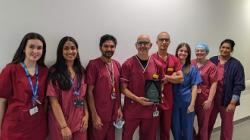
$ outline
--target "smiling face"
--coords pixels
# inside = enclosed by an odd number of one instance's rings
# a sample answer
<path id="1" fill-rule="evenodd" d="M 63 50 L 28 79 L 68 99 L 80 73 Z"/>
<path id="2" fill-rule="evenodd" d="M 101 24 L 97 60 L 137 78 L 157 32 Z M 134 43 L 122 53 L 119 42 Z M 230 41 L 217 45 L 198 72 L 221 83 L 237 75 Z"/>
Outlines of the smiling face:
<path id="1" fill-rule="evenodd" d="M 40 40 L 36 39 L 32 39 L 28 40 L 24 50 L 23 51 L 25 54 L 25 59 L 29 61 L 35 62 L 39 60 L 41 57 L 43 53 L 43 44 Z"/>
<path id="2" fill-rule="evenodd" d="M 152 44 L 150 40 L 149 36 L 145 35 L 140 35 L 137 39 L 136 46 L 137 51 L 138 49 L 138 53 L 143 54 L 148 54 L 150 47 L 151 49 Z"/>
<path id="3" fill-rule="evenodd" d="M 220 47 L 219 52 L 220 50 L 220 55 L 224 57 L 228 57 L 232 55 L 230 54 L 234 51 L 233 50 L 230 44 L 228 43 L 223 43 Z"/>
<path id="4" fill-rule="evenodd" d="M 67 61 L 74 61 L 77 56 L 78 52 L 78 50 L 75 44 L 71 41 L 66 41 L 63 47 L 63 56 L 66 62 Z"/>
<path id="5" fill-rule="evenodd" d="M 100 48 L 100 50 L 102 54 L 102 56 L 103 56 L 109 59 L 113 56 L 116 49 L 115 43 L 111 40 L 108 40 L 104 42 Z"/>
<path id="6" fill-rule="evenodd" d="M 196 48 L 195 50 L 195 54 L 197 59 L 205 59 L 207 55 L 207 53 L 205 49 L 201 48 Z"/>
<path id="7" fill-rule="evenodd" d="M 178 49 L 177 54 L 178 59 L 181 61 L 186 61 L 187 58 L 189 54 L 188 55 L 188 50 L 186 46 L 182 46 L 182 47 Z"/>

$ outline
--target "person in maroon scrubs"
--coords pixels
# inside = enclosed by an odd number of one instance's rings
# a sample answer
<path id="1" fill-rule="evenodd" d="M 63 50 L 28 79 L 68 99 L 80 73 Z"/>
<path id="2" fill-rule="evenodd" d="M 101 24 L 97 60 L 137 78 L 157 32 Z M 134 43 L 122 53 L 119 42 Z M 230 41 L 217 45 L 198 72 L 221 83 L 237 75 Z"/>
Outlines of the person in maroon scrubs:
<path id="1" fill-rule="evenodd" d="M 201 140 L 208 140 L 208 128 L 210 115 L 213 108 L 214 102 L 214 98 L 216 91 L 218 78 L 217 69 L 215 65 L 208 59 L 205 57 L 208 55 L 209 51 L 208 45 L 204 43 L 200 43 L 196 45 L 195 49 L 196 59 L 192 60 L 192 64 L 196 66 L 198 69 L 200 73 L 202 80 L 202 82 L 198 85 L 197 92 L 197 96 L 195 106 L 195 112 L 197 116 L 198 128 L 198 132 L 197 136 L 194 137 L 194 139 Z"/>
<path id="2" fill-rule="evenodd" d="M 88 114 L 87 104 L 85 99 L 86 89 L 87 86 L 85 80 L 84 67 L 81 65 L 78 48 L 78 44 L 74 38 L 67 36 L 63 37 L 59 43 L 57 50 L 57 59 L 55 64 L 50 68 L 49 79 L 49 83 L 47 89 L 47 95 L 49 98 L 50 103 L 49 114 L 49 140 L 87 140 Z"/>
<path id="3" fill-rule="evenodd" d="M 244 68 L 240 61 L 232 56 L 232 52 L 234 51 L 235 42 L 231 39 L 226 39 L 221 42 L 219 49 L 220 54 L 216 56 L 211 57 L 210 60 L 217 66 L 218 72 L 218 84 L 216 93 L 215 98 L 215 103 L 209 119 L 209 139 L 210 139 L 214 125 L 216 121 L 218 114 L 220 114 L 221 121 L 221 125 L 220 140 L 232 140 L 233 138 L 233 127 L 234 115 L 236 107 L 240 105 L 240 100 L 241 92 L 245 90 L 245 77 Z"/>
<path id="4" fill-rule="evenodd" d="M 164 85 L 162 101 L 160 107 L 160 139 L 163 140 L 169 140 L 170 138 L 170 132 L 172 116 L 173 104 L 173 93 L 172 88 L 173 84 L 182 83 L 183 81 L 182 66 L 180 62 L 176 56 L 168 53 L 167 49 L 168 49 L 170 42 L 170 35 L 166 32 L 162 32 L 158 34 L 156 44 L 157 42 L 158 47 L 158 51 L 152 55 L 152 58 L 161 63 L 163 71 L 164 71 L 166 78 L 166 84 Z"/>
<path id="5" fill-rule="evenodd" d="M 1 125 L 0 134 L 0 140 L 45 140 L 47 135 L 47 126 L 45 108 L 45 102 L 46 82 L 48 70 L 44 63 L 44 60 L 46 52 L 46 44 L 44 38 L 40 34 L 36 33 L 29 33 L 25 35 L 20 44 L 11 63 L 6 66 L 2 71 L 0 75 L 0 127 Z"/>
<path id="6" fill-rule="evenodd" d="M 136 45 L 135 45 L 138 52 L 137 54 L 133 56 L 126 60 L 122 66 L 121 81 L 122 86 L 122 90 L 125 96 L 124 107 L 123 109 L 125 122 L 122 137 L 123 140 L 132 140 L 136 128 L 139 127 L 139 140 L 156 140 L 156 135 L 159 119 L 159 112 L 158 105 L 153 103 L 145 96 L 145 92 L 144 88 L 146 80 L 152 80 L 156 77 L 157 79 L 163 77 L 163 72 L 161 71 L 160 64 L 156 62 L 153 58 L 149 56 L 149 49 L 151 48 L 152 44 L 148 35 L 140 35 L 137 39 Z"/>
<path id="7" fill-rule="evenodd" d="M 120 77 L 120 73 L 121 67 L 118 61 L 111 59 L 114 53 L 116 48 L 117 42 L 116 38 L 112 35 L 106 34 L 101 37 L 99 45 L 102 56 L 90 61 L 87 67 L 87 73 L 88 95 L 88 100 L 90 112 L 91 120 L 89 131 L 89 139 L 94 140 L 115 140 L 115 128 L 112 124 L 122 118 L 121 104 L 120 89 L 119 85 Z"/>

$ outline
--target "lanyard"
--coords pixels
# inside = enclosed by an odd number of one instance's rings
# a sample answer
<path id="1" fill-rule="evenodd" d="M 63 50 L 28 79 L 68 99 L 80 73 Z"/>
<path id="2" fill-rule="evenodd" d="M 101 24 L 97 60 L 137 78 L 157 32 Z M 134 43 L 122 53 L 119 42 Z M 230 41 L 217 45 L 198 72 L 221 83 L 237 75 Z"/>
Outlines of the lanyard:
<path id="1" fill-rule="evenodd" d="M 115 84 L 114 73 L 114 69 L 112 61 L 111 62 L 110 66 L 109 64 L 106 64 L 106 67 L 110 77 L 112 88 L 112 92 L 115 92 Z"/>
<path id="2" fill-rule="evenodd" d="M 32 90 L 32 102 L 34 106 L 35 102 L 37 102 L 38 98 L 38 94 L 37 96 L 38 90 L 38 84 L 39 86 L 38 79 L 39 72 L 38 69 L 38 65 L 36 65 L 35 72 L 36 79 L 36 83 L 34 87 L 31 77 L 31 76 L 28 71 L 28 69 L 25 63 L 21 63 L 21 64 L 25 71 L 26 75 L 26 76 L 28 79 L 30 86 Z"/>
<path id="3" fill-rule="evenodd" d="M 138 61 L 138 62 L 143 70 L 143 72 L 144 74 L 149 64 L 150 59 L 150 55 L 149 57 L 145 68 L 144 67 L 139 59 L 139 57 L 137 55 L 135 56 Z"/>
<path id="4" fill-rule="evenodd" d="M 71 77 L 71 81 L 73 89 L 73 94 L 78 97 L 79 95 L 80 97 L 80 80 L 77 79 L 77 83 L 76 85 L 74 81 Z"/>

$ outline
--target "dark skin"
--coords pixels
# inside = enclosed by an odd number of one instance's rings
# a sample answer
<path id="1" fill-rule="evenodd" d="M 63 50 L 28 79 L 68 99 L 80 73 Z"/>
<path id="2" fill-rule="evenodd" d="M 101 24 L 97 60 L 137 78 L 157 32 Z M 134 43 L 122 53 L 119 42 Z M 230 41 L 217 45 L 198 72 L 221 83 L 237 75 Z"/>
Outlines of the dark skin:
<path id="1" fill-rule="evenodd" d="M 171 41 L 170 40 L 170 35 L 166 32 L 162 32 L 158 34 L 156 43 L 158 46 L 158 53 L 159 57 L 160 57 L 165 61 L 167 60 L 168 54 L 167 50 L 169 46 Z M 165 83 L 169 82 L 174 84 L 178 83 L 182 83 L 183 81 L 183 74 L 181 70 L 174 73 L 176 74 L 173 75 L 165 75 L 164 82 Z"/>
<path id="2" fill-rule="evenodd" d="M 87 99 L 88 97 L 88 102 L 92 118 L 93 125 L 95 129 L 102 129 L 103 124 L 101 119 L 98 114 L 96 110 L 94 96 L 93 97 L 93 92 L 95 88 L 95 86 L 93 85 L 88 85 L 87 94 L 88 94 Z M 100 46 L 100 50 L 102 54 L 101 59 L 106 63 L 110 63 L 111 61 L 111 59 L 115 51 L 116 47 L 113 41 L 109 40 L 107 40 Z M 117 120 L 122 118 L 123 116 L 121 109 L 121 106 L 118 110 L 118 113 Z"/>
<path id="3" fill-rule="evenodd" d="M 220 53 L 219 59 L 221 64 L 225 64 L 230 57 L 231 57 L 231 53 L 233 52 L 233 49 L 229 43 L 223 43 L 220 47 L 219 51 Z M 231 102 L 227 105 L 226 110 L 228 112 L 234 112 L 236 108 L 236 104 L 237 102 L 233 100 L 231 100 Z"/>

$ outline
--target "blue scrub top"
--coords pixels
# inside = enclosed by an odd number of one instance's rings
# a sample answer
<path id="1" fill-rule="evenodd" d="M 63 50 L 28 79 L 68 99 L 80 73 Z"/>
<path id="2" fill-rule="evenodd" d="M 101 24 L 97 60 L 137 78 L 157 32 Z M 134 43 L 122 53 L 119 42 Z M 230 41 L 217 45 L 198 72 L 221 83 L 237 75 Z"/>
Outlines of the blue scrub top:
<path id="1" fill-rule="evenodd" d="M 184 76 L 184 80 L 182 84 L 174 84 L 173 88 L 174 98 L 174 104 L 176 104 L 176 103 L 181 105 L 181 102 L 191 102 L 191 100 L 192 94 L 191 96 L 192 91 L 192 87 L 193 85 L 197 85 L 202 82 L 202 80 L 199 71 L 197 67 L 193 65 L 191 65 L 191 68 L 189 73 L 187 74 L 183 74 Z M 183 69 L 182 70 L 183 72 Z"/>

